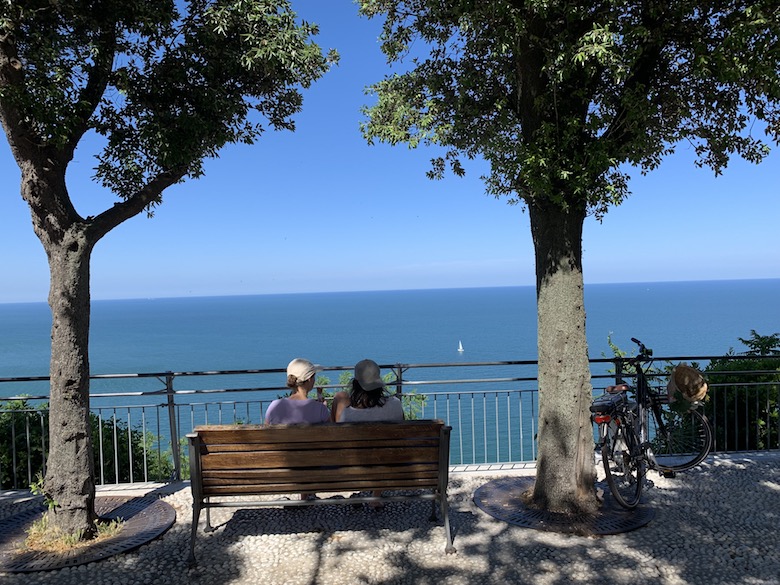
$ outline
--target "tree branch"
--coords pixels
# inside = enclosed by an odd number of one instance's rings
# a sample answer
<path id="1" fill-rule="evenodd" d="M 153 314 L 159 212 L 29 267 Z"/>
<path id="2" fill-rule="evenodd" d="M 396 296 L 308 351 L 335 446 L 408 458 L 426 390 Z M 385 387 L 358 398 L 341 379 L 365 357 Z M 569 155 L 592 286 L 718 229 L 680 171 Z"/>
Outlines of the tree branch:
<path id="1" fill-rule="evenodd" d="M 655 74 L 657 70 L 662 53 L 663 44 L 666 40 L 662 33 L 663 29 L 667 26 L 663 15 L 652 16 L 645 10 L 642 15 L 642 25 L 647 29 L 650 40 L 643 45 L 639 56 L 624 83 L 619 101 L 621 107 L 602 136 L 603 141 L 613 143 L 621 151 L 623 145 L 630 143 L 635 140 L 637 134 L 646 129 L 632 128 L 624 123 L 630 111 L 636 112 L 637 108 L 635 91 L 641 88 L 654 87 Z"/>
<path id="2" fill-rule="evenodd" d="M 99 36 L 95 52 L 95 61 L 90 68 L 87 82 L 80 92 L 76 101 L 73 106 L 79 121 L 72 129 L 63 147 L 63 153 L 66 163 L 70 161 L 80 140 L 90 127 L 90 121 L 108 85 L 113 67 L 113 63 L 117 45 L 116 40 L 117 34 L 115 21 L 104 28 Z"/>
<path id="3" fill-rule="evenodd" d="M 144 187 L 125 200 L 116 203 L 110 208 L 90 220 L 90 232 L 96 242 L 114 228 L 126 220 L 137 215 L 154 203 L 159 201 L 164 190 L 182 179 L 186 174 L 186 167 L 182 166 L 161 173 L 148 182 Z"/>
<path id="4" fill-rule="evenodd" d="M 21 61 L 10 33 L 6 33 L 0 36 L 0 120 L 6 133 L 12 153 L 19 164 L 25 160 L 35 160 L 40 158 L 40 149 L 43 143 L 41 137 L 24 122 L 24 117 L 18 108 L 14 98 L 14 93 L 24 92 L 25 80 Z"/>

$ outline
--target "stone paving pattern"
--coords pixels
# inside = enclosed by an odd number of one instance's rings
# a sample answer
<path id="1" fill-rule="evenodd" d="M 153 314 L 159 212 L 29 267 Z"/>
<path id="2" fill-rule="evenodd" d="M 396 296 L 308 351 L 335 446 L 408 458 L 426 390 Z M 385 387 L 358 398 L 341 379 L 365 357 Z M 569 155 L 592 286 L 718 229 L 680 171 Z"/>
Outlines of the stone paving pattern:
<path id="1" fill-rule="evenodd" d="M 0 573 L 0 585 L 115 585 L 177 584 L 230 585 L 271 584 L 297 585 L 360 584 L 383 585 L 397 584 L 434 585 L 527 583 L 537 585 L 559 585 L 577 583 L 665 585 L 780 585 L 780 452 L 712 456 L 698 468 L 668 480 L 651 471 L 652 486 L 647 490 L 641 505 L 653 507 L 656 516 L 644 527 L 620 534 L 592 537 L 535 530 L 503 522 L 481 511 L 471 499 L 477 487 L 511 473 L 532 474 L 534 470 L 456 473 L 450 477 L 450 502 L 457 554 L 444 555 L 445 539 L 443 524 L 428 523 L 429 503 L 391 503 L 379 512 L 345 506 L 325 506 L 301 509 L 213 509 L 212 520 L 219 530 L 206 535 L 200 526 L 196 548 L 198 566 L 191 570 L 187 563 L 191 515 L 189 486 L 159 496 L 176 510 L 176 523 L 160 537 L 135 550 L 93 563 L 54 571 L 18 574 Z M 7 517 L 26 504 L 0 498 L 0 517 Z"/>

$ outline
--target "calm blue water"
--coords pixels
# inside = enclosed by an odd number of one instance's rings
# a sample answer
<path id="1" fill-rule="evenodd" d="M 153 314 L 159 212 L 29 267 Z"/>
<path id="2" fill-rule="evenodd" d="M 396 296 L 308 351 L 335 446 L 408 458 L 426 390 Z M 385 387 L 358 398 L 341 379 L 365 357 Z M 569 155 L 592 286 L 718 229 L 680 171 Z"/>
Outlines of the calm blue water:
<path id="1" fill-rule="evenodd" d="M 93 374 L 141 372 L 281 368 L 298 355 L 329 366 L 348 366 L 367 356 L 383 363 L 471 362 L 536 359 L 536 308 L 534 287 L 300 294 L 227 297 L 93 301 L 90 353 Z M 623 349 L 632 349 L 631 336 L 641 338 L 658 356 L 723 354 L 731 347 L 742 350 L 738 337 L 748 337 L 752 328 L 765 335 L 780 332 L 780 279 L 773 280 L 587 285 L 585 290 L 590 357 L 609 355 L 608 335 Z M 49 367 L 50 317 L 46 303 L 0 304 L 0 377 L 46 376 Z M 459 339 L 466 351 L 456 351 Z"/>
<path id="2" fill-rule="evenodd" d="M 93 302 L 90 353 L 92 374 L 284 368 L 292 357 L 303 356 L 327 366 L 350 366 L 367 356 L 381 363 L 457 363 L 491 361 L 536 360 L 536 294 L 532 287 L 499 288 L 101 301 Z M 608 336 L 624 350 L 634 350 L 629 338 L 637 337 L 654 349 L 656 356 L 722 355 L 732 347 L 742 352 L 738 337 L 749 337 L 751 328 L 766 336 L 780 331 L 780 280 L 590 285 L 585 290 L 590 357 L 609 355 Z M 478 383 L 467 385 L 422 386 L 420 392 L 460 391 L 466 399 L 429 396 L 424 416 L 444 419 L 453 426 L 452 464 L 533 459 L 536 411 L 534 395 L 514 392 L 481 399 L 479 392 L 486 389 Z M 222 422 L 218 401 L 236 399 L 226 420 L 262 421 L 262 411 L 248 400 L 269 401 L 281 393 L 285 375 L 276 373 L 258 377 L 177 377 L 175 390 L 234 388 L 269 388 L 261 393 L 177 395 L 181 418 L 177 423 L 181 433 L 202 422 Z M 50 315 L 46 303 L 0 305 L 0 378 L 48 375 Z M 95 398 L 90 403 L 106 418 L 117 416 L 131 425 L 139 425 L 139 415 L 113 406 L 144 406 L 149 428 L 165 446 L 170 438 L 162 396 L 148 395 Z M 435 369 L 414 370 L 411 380 L 437 380 L 457 378 L 534 377 L 533 366 L 514 366 L 497 374 L 488 367 L 448 372 L 449 378 Z M 159 391 L 165 384 L 155 377 L 142 379 L 111 379 L 92 381 L 92 393 Z M 2 383 L 0 396 L 48 394 L 47 383 L 19 384 Z M 532 390 L 534 382 L 517 382 L 511 389 Z M 465 352 L 456 351 L 460 340 Z M 329 373 L 332 383 L 339 377 Z"/>

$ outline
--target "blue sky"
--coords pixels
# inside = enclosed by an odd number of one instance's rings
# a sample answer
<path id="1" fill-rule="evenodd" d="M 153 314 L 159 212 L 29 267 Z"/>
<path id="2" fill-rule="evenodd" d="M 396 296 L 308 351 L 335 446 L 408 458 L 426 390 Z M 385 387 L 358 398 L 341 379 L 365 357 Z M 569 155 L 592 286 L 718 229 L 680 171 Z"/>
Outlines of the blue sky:
<path id="1" fill-rule="evenodd" d="M 527 212 L 486 195 L 479 177 L 487 168 L 478 160 L 467 166 L 468 177 L 430 181 L 424 176 L 434 152 L 382 145 L 368 146 L 359 134 L 360 108 L 370 100 L 363 88 L 390 72 L 377 42 L 381 22 L 360 19 L 351 0 L 292 0 L 299 16 L 320 25 L 319 45 L 340 51 L 341 62 L 304 94 L 304 111 L 296 117 L 297 132 L 268 132 L 253 146 L 231 146 L 206 164 L 206 176 L 169 189 L 152 220 L 141 214 L 118 227 L 97 244 L 92 260 L 92 294 L 94 299 L 522 285 L 534 285 L 534 259 Z M 690 148 L 682 146 L 649 177 L 632 172 L 631 197 L 621 206 L 610 211 L 601 224 L 589 218 L 583 235 L 585 283 L 780 278 L 780 148 L 759 166 L 734 160 L 721 178 L 694 166 Z M 32 230 L 29 212 L 19 193 L 19 173 L 5 140 L 0 141 L 0 246 L 2 253 L 1 302 L 45 301 L 48 293 L 48 268 L 43 250 Z M 87 149 L 79 151 L 67 177 L 71 194 L 81 215 L 94 215 L 113 203 L 112 195 L 91 182 L 93 161 Z"/>

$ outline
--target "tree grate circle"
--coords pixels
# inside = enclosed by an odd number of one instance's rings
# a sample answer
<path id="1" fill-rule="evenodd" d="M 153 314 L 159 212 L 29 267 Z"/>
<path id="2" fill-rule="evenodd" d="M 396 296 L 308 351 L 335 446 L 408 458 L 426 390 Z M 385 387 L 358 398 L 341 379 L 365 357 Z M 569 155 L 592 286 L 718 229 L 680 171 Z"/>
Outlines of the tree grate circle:
<path id="1" fill-rule="evenodd" d="M 522 527 L 545 531 L 591 536 L 617 534 L 630 531 L 646 525 L 654 518 L 656 511 L 641 505 L 631 511 L 623 508 L 613 499 L 606 484 L 597 484 L 597 488 L 604 493 L 603 503 L 598 512 L 591 515 L 573 515 L 549 512 L 530 508 L 523 502 L 522 494 L 533 487 L 534 477 L 510 477 L 493 480 L 481 486 L 476 490 L 473 498 L 476 505 L 487 514 L 499 520 Z"/>
<path id="2" fill-rule="evenodd" d="M 0 521 L 0 571 L 14 573 L 45 571 L 75 566 L 104 559 L 117 554 L 130 551 L 149 542 L 169 529 L 176 520 L 175 510 L 168 504 L 156 498 L 97 497 L 95 504 L 97 514 L 102 518 L 110 520 L 121 518 L 123 522 L 122 530 L 113 537 L 65 552 L 55 552 L 33 551 L 26 548 L 24 543 L 28 527 L 45 512 L 45 506 L 34 507 Z"/>

